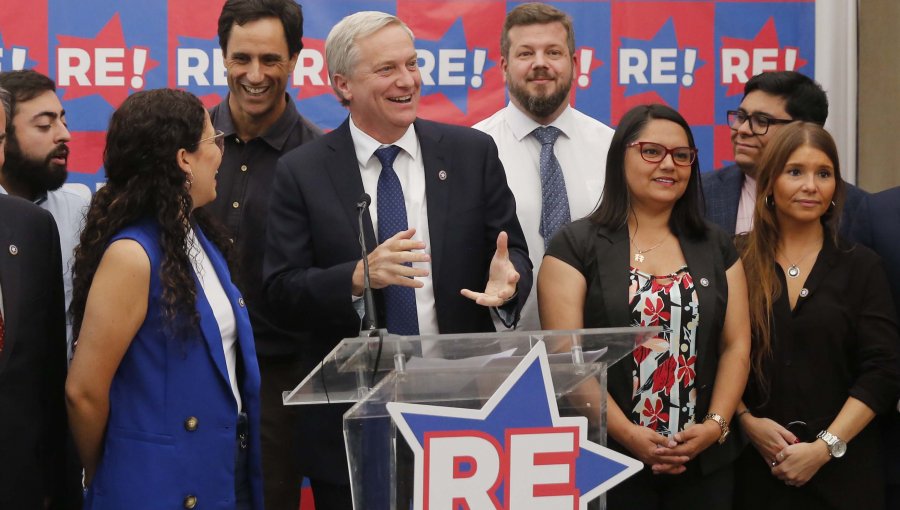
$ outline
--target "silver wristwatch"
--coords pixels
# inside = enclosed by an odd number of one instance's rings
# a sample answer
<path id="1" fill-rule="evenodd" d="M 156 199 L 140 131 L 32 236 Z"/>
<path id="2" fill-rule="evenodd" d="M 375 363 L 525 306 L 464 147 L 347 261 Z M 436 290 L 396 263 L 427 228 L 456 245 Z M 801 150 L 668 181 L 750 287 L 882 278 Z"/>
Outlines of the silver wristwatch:
<path id="1" fill-rule="evenodd" d="M 847 452 L 847 444 L 837 436 L 826 430 L 822 430 L 817 436 L 818 439 L 822 439 L 826 444 L 828 448 L 830 456 L 834 458 L 840 458 Z"/>

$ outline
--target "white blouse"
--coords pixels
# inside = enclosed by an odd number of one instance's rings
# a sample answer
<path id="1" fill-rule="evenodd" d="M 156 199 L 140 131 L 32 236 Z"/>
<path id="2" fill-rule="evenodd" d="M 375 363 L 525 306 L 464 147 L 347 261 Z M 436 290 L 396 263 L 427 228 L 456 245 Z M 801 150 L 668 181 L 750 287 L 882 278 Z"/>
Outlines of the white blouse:
<path id="1" fill-rule="evenodd" d="M 189 256 L 204 293 L 214 314 L 221 335 L 227 370 L 232 391 L 236 401 L 238 411 L 243 407 L 236 375 L 237 349 L 238 348 L 235 316 L 230 302 L 210 260 L 195 234 L 192 228 L 188 235 Z"/>

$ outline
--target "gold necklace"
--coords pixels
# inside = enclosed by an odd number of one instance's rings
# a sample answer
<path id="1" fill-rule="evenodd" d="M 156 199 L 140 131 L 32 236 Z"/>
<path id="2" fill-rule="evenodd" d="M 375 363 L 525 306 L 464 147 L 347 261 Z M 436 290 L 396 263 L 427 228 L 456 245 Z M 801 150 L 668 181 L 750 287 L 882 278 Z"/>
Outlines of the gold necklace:
<path id="1" fill-rule="evenodd" d="M 668 240 L 668 237 L 665 236 L 658 242 L 651 247 L 643 250 L 638 247 L 634 241 L 634 235 L 630 239 L 631 244 L 635 250 L 634 260 L 639 263 L 643 262 L 645 258 L 644 254 L 654 250 L 660 246 Z"/>

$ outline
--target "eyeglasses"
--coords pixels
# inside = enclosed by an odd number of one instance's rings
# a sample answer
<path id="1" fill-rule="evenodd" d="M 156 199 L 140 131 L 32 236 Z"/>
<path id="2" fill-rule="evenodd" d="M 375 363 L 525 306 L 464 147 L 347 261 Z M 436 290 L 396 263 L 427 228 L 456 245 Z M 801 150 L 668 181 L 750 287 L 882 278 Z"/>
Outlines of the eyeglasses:
<path id="1" fill-rule="evenodd" d="M 627 146 L 632 147 L 637 146 L 643 160 L 649 163 L 658 163 L 663 161 L 667 155 L 671 154 L 674 164 L 681 166 L 690 166 L 696 158 L 699 149 L 688 147 L 678 147 L 669 149 L 662 145 L 654 142 L 636 141 Z"/>
<path id="2" fill-rule="evenodd" d="M 748 115 L 747 113 L 741 110 L 729 110 L 727 113 L 727 122 L 731 129 L 737 130 L 744 122 L 749 121 L 749 126 L 752 133 L 758 135 L 765 135 L 770 125 L 777 124 L 787 124 L 794 121 L 791 119 L 778 119 L 757 113 Z"/>
<path id="3" fill-rule="evenodd" d="M 224 154 L 225 146 L 225 139 L 224 141 L 225 134 L 222 130 L 217 130 L 213 136 L 201 139 L 196 144 L 197 147 L 202 143 L 209 141 L 213 141 L 220 151 Z"/>

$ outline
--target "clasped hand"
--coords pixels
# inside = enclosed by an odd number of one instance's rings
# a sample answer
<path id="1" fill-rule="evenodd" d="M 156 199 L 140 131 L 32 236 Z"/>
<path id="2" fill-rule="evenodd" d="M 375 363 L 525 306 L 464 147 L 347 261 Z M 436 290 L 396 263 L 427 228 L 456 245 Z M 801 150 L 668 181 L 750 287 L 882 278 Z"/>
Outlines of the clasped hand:
<path id="1" fill-rule="evenodd" d="M 669 438 L 655 431 L 641 425 L 633 424 L 625 445 L 629 451 L 645 464 L 650 465 L 654 474 L 667 474 L 674 475 L 683 473 L 686 469 L 685 464 L 694 458 L 711 445 L 718 439 L 720 432 L 718 425 L 713 422 L 705 422 L 691 426 Z"/>
<path id="2" fill-rule="evenodd" d="M 825 442 L 817 441 L 810 443 L 800 442 L 796 436 L 780 424 L 768 418 L 747 417 L 743 422 L 745 430 L 752 443 L 762 457 L 769 465 L 772 475 L 789 485 L 798 487 L 807 483 L 815 474 L 830 458 Z"/>

